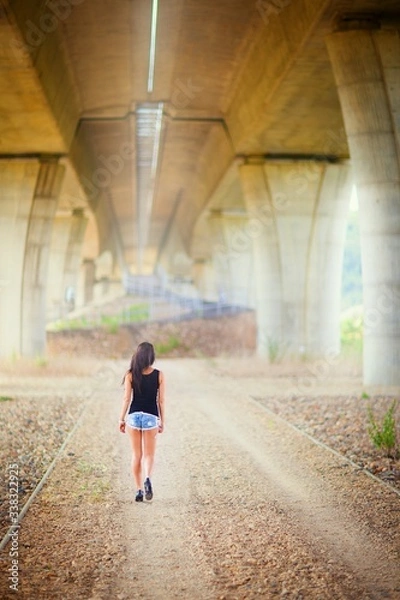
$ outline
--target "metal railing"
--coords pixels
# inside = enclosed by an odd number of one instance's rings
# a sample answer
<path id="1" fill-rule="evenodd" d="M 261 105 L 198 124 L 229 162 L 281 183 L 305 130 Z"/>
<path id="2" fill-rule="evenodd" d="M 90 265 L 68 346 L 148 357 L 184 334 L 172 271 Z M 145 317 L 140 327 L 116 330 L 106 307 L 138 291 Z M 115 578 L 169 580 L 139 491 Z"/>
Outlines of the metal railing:
<path id="1" fill-rule="evenodd" d="M 137 297 L 147 301 L 149 305 L 149 321 L 178 320 L 183 320 L 197 318 L 211 318 L 226 315 L 230 315 L 249 310 L 245 303 L 232 303 L 222 298 L 216 301 L 207 301 L 200 298 L 189 282 L 182 281 L 178 282 L 164 282 L 156 276 L 135 276 L 129 275 L 124 278 L 124 288 L 127 295 Z"/>

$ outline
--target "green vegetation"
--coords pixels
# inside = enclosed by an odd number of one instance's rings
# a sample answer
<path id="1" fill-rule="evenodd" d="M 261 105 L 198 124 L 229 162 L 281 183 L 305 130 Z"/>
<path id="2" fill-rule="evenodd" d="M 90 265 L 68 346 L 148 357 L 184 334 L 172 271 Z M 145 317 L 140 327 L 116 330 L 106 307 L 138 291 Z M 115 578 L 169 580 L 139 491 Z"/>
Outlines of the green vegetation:
<path id="1" fill-rule="evenodd" d="M 280 357 L 280 345 L 278 341 L 273 339 L 273 338 L 268 337 L 268 352 L 269 362 L 271 363 L 275 363 Z"/>
<path id="2" fill-rule="evenodd" d="M 0 402 L 11 401 L 15 398 L 13 398 L 8 396 L 0 396 Z"/>
<path id="3" fill-rule="evenodd" d="M 106 315 L 102 314 L 97 318 L 88 318 L 84 316 L 70 319 L 66 319 L 60 320 L 53 324 L 52 329 L 57 331 L 83 329 L 97 327 L 104 327 L 110 333 L 117 333 L 119 328 L 123 324 L 141 322 L 148 320 L 149 316 L 149 307 L 147 303 L 142 303 L 140 304 L 134 304 L 122 310 L 117 315 Z"/>
<path id="4" fill-rule="evenodd" d="M 368 418 L 369 422 L 368 433 L 373 444 L 376 448 L 385 450 L 388 457 L 392 457 L 395 455 L 396 443 L 396 424 L 394 414 L 396 408 L 397 402 L 395 399 L 384 416 L 381 423 L 378 423 L 373 413 L 372 408 L 368 405 Z"/>
<path id="5" fill-rule="evenodd" d="M 120 312 L 120 317 L 124 323 L 139 322 L 145 321 L 149 319 L 149 307 L 148 303 L 143 303 L 139 304 L 133 304 Z"/>
<path id="6" fill-rule="evenodd" d="M 105 327 L 106 331 L 111 334 L 117 334 L 121 323 L 120 318 L 117 316 L 101 316 L 101 318 L 100 322 L 101 326 Z"/>
<path id="7" fill-rule="evenodd" d="M 172 335 L 170 335 L 167 342 L 163 343 L 164 342 L 155 343 L 154 346 L 156 354 L 157 355 L 159 356 L 167 354 L 171 351 L 181 346 L 181 342 L 180 341 L 176 336 Z"/>
<path id="8" fill-rule="evenodd" d="M 354 314 L 353 316 L 349 316 L 341 320 L 341 346 L 343 351 L 352 351 L 361 354 L 363 346 L 363 320 L 361 315 Z"/>
<path id="9" fill-rule="evenodd" d="M 42 368 L 47 367 L 48 363 L 48 361 L 46 357 L 42 356 L 36 356 L 35 359 L 35 365 L 38 367 Z"/>

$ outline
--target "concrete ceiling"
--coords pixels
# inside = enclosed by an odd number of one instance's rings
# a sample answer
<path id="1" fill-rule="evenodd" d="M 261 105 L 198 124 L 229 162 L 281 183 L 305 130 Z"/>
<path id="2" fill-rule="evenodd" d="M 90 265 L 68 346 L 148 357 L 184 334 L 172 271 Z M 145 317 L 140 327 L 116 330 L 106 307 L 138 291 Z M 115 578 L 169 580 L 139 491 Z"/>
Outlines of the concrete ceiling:
<path id="1" fill-rule="evenodd" d="M 167 246 L 169 236 L 176 236 L 188 253 L 197 220 L 206 207 L 233 208 L 240 206 L 240 189 L 235 166 L 244 156 L 268 155 L 348 157 L 348 148 L 337 94 L 324 40 L 339 14 L 374 13 L 390 22 L 399 9 L 398 0 L 376 1 L 281 0 L 252 2 L 239 0 L 159 0 L 159 8 L 153 89 L 148 91 L 151 0 L 0 0 L 0 157 L 58 155 L 71 164 L 76 174 L 73 185 L 76 204 L 89 206 L 98 221 L 101 249 L 118 244 L 127 267 L 134 271 L 137 264 L 139 212 L 144 210 L 136 192 L 144 180 L 138 158 L 146 149 L 138 113 L 143 105 L 162 106 L 163 117 L 159 137 L 159 149 L 143 257 L 143 268 L 150 271 Z"/>

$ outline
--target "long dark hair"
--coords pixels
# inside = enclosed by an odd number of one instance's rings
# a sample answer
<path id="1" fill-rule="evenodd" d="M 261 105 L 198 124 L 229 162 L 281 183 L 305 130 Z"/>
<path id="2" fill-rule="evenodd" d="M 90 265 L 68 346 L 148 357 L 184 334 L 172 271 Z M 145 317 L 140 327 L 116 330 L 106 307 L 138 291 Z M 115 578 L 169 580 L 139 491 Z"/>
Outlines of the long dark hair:
<path id="1" fill-rule="evenodd" d="M 132 376 L 134 390 L 140 393 L 141 384 L 142 378 L 142 372 L 153 364 L 155 360 L 155 353 L 154 348 L 152 344 L 148 342 L 143 342 L 139 344 L 139 345 L 135 353 L 133 354 L 128 372 L 130 372 Z"/>

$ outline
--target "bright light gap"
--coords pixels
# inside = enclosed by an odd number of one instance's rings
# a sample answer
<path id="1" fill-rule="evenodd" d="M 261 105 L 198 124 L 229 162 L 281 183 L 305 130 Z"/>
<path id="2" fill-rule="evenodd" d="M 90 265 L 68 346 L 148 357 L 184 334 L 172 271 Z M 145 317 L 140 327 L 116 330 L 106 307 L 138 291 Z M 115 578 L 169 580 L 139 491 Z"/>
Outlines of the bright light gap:
<path id="1" fill-rule="evenodd" d="M 151 28 L 150 44 L 149 53 L 149 62 L 148 83 L 147 88 L 148 94 L 152 92 L 154 88 L 154 79 L 155 63 L 156 41 L 157 20 L 158 16 L 158 0 L 153 0 L 152 3 Z"/>

